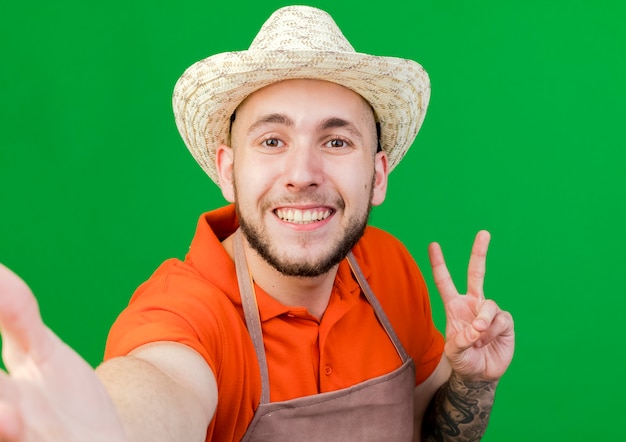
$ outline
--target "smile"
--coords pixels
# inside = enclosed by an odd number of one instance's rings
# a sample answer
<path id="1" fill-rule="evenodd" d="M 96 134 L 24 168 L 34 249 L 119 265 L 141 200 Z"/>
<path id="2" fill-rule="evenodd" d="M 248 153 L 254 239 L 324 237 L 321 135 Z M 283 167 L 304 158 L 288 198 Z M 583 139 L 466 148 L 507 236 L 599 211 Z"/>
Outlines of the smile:
<path id="1" fill-rule="evenodd" d="M 282 220 L 290 223 L 299 224 L 307 224 L 321 221 L 329 217 L 332 212 L 330 209 L 318 209 L 302 210 L 290 208 L 288 209 L 275 209 L 275 215 Z"/>

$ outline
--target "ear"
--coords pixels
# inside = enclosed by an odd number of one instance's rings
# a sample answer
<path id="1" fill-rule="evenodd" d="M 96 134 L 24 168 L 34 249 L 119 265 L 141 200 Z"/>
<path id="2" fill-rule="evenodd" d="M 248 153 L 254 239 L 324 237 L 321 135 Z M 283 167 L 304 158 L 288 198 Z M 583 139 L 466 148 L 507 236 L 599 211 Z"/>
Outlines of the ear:
<path id="1" fill-rule="evenodd" d="M 224 197 L 227 201 L 233 203 L 235 199 L 233 176 L 234 153 L 232 148 L 221 143 L 216 150 L 215 159 L 218 176 L 218 182 Z"/>
<path id="2" fill-rule="evenodd" d="M 376 206 L 382 204 L 386 196 L 388 177 L 388 160 L 386 151 L 381 151 L 375 154 L 375 172 L 372 197 L 371 205 Z"/>

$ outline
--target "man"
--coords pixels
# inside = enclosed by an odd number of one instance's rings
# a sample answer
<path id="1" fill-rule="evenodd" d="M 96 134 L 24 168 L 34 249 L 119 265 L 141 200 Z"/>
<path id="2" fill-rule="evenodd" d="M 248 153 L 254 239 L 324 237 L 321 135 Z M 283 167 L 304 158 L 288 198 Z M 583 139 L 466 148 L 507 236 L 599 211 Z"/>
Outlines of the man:
<path id="1" fill-rule="evenodd" d="M 478 233 L 470 258 L 467 295 L 458 295 L 436 243 L 429 249 L 434 276 L 447 313 L 446 342 L 433 326 L 424 280 L 404 247 L 387 233 L 366 226 L 371 206 L 384 202 L 388 175 L 410 146 L 422 122 L 429 97 L 428 77 L 418 63 L 355 53 L 327 13 L 308 7 L 286 7 L 273 13 L 247 52 L 219 54 L 197 63 L 184 73 L 174 91 L 174 106 L 178 127 L 192 154 L 233 205 L 202 215 L 186 261 L 168 260 L 139 288 L 110 331 L 104 363 L 95 372 L 42 324 L 35 303 L 23 281 L 0 267 L 0 319 L 9 374 L 0 376 L 0 435 L 3 440 L 107 441 L 308 440 L 478 440 L 487 424 L 497 382 L 511 362 L 514 344 L 513 318 L 482 294 L 488 233 Z"/>

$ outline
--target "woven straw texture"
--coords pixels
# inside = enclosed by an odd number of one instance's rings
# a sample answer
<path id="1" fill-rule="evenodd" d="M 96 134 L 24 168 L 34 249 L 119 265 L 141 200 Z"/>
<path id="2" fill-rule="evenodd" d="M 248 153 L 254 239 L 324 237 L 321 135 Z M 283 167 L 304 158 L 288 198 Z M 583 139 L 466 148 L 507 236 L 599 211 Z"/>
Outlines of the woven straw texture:
<path id="1" fill-rule="evenodd" d="M 398 58 L 374 56 L 355 52 L 330 15 L 318 9 L 304 6 L 292 6 L 279 9 L 266 21 L 247 51 L 221 53 L 195 63 L 186 70 L 176 84 L 173 96 L 174 115 L 178 129 L 191 154 L 214 182 L 218 182 L 215 160 L 215 152 L 218 144 L 229 144 L 230 117 L 237 107 L 248 95 L 265 86 L 282 80 L 306 78 L 330 81 L 354 90 L 371 104 L 381 127 L 381 146 L 388 154 L 390 171 L 397 165 L 413 142 L 424 119 L 430 96 L 430 83 L 426 71 L 417 62 Z"/>

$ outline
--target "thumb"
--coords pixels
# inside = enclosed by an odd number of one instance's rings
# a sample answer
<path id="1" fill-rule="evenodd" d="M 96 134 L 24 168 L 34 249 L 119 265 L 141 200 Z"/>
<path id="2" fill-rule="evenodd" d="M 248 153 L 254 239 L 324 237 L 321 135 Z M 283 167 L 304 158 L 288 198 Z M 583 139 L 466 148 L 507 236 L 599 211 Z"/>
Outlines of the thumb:
<path id="1" fill-rule="evenodd" d="M 469 324 L 458 333 L 454 337 L 451 341 L 448 341 L 449 346 L 448 351 L 452 354 L 450 355 L 458 356 L 466 350 L 473 346 L 479 339 L 482 333 L 475 328 L 474 328 L 472 324 Z"/>
<path id="2" fill-rule="evenodd" d="M 5 266 L 0 263 L 0 330 L 2 334 L 5 362 L 10 371 L 12 363 L 18 363 L 22 356 L 28 353 L 32 358 L 39 359 L 44 358 L 50 336 L 41 318 L 37 301 L 29 288 L 23 280 Z"/>

